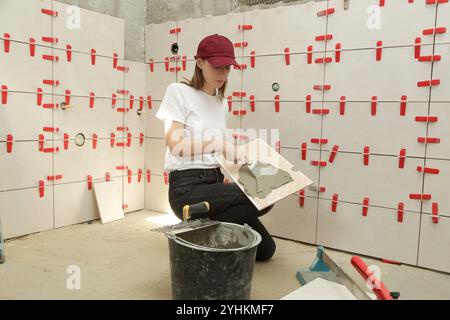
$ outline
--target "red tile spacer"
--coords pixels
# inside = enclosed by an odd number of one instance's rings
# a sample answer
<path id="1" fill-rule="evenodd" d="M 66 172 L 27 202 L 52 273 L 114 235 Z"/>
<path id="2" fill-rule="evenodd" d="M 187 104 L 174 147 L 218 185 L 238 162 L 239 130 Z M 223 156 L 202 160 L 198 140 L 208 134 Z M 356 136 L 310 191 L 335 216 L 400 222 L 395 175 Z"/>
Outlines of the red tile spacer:
<path id="1" fill-rule="evenodd" d="M 43 104 L 43 108 L 46 109 L 58 109 L 59 105 L 60 104 L 47 103 L 49 104 Z"/>
<path id="2" fill-rule="evenodd" d="M 372 116 L 376 116 L 377 112 L 378 98 L 377 96 L 373 96 L 371 100 L 371 114 Z"/>
<path id="3" fill-rule="evenodd" d="M 442 34 L 446 33 L 446 27 L 435 27 L 437 28 L 432 28 L 423 30 L 423 35 L 429 35 Z"/>
<path id="4" fill-rule="evenodd" d="M 117 65 L 116 70 L 121 72 L 128 73 L 129 71 L 129 67 L 122 66 L 118 66 Z"/>
<path id="5" fill-rule="evenodd" d="M 339 151 L 339 146 L 337 145 L 336 144 L 333 148 L 329 158 L 329 162 L 332 163 L 334 162 L 336 156 L 338 151 Z"/>
<path id="6" fill-rule="evenodd" d="M 109 172 L 106 172 L 105 178 L 106 182 L 107 182 L 111 181 L 111 176 Z"/>
<path id="7" fill-rule="evenodd" d="M 112 94 L 112 104 L 113 108 L 115 108 L 117 103 L 117 96 L 116 94 Z"/>
<path id="8" fill-rule="evenodd" d="M 185 71 L 186 71 L 187 67 L 187 56 L 183 55 L 185 56 L 182 56 L 182 70 Z"/>
<path id="9" fill-rule="evenodd" d="M 229 112 L 233 111 L 232 110 L 233 98 L 232 96 L 228 96 L 227 101 L 228 99 L 228 108 L 229 106 L 228 111 Z"/>
<path id="10" fill-rule="evenodd" d="M 305 197 L 305 192 L 304 190 L 300 190 L 299 193 L 299 205 L 300 207 L 304 207 Z"/>
<path id="11" fill-rule="evenodd" d="M 47 179 L 49 181 L 54 181 L 61 180 L 63 177 L 63 175 L 57 175 L 53 176 L 48 176 Z"/>
<path id="12" fill-rule="evenodd" d="M 246 92 L 234 92 L 231 94 L 235 97 L 240 97 L 242 98 L 246 96 Z"/>
<path id="13" fill-rule="evenodd" d="M 91 49 L 91 65 L 95 65 L 96 63 L 96 51 L 95 49 Z"/>
<path id="14" fill-rule="evenodd" d="M 132 138 L 132 134 L 130 133 L 128 133 L 127 136 L 127 145 L 126 145 L 127 147 L 131 147 Z"/>
<path id="15" fill-rule="evenodd" d="M 59 57 L 54 55 L 44 55 L 42 56 L 43 60 L 45 60 L 54 62 L 58 62 L 59 61 Z"/>
<path id="16" fill-rule="evenodd" d="M 143 172 L 143 170 L 142 169 L 138 169 L 138 183 L 141 183 Z"/>
<path id="17" fill-rule="evenodd" d="M 364 197 L 363 204 L 363 208 L 362 215 L 365 217 L 367 217 L 369 205 L 369 201 L 370 199 L 366 197 L 365 199 Z"/>
<path id="18" fill-rule="evenodd" d="M 275 148 L 276 152 L 280 154 L 281 152 L 281 141 L 276 141 L 275 144 Z"/>
<path id="19" fill-rule="evenodd" d="M 129 91 L 127 90 L 117 90 L 117 93 L 121 95 L 128 95 L 129 93 Z"/>
<path id="20" fill-rule="evenodd" d="M 147 99 L 148 106 L 149 110 L 152 110 L 152 96 L 148 96 Z"/>
<path id="21" fill-rule="evenodd" d="M 144 107 L 144 103 L 145 99 L 143 96 L 140 96 L 139 99 L 139 110 L 140 110 L 142 111 Z"/>
<path id="22" fill-rule="evenodd" d="M 117 127 L 116 130 L 119 131 L 124 132 L 129 130 L 129 128 L 127 127 Z"/>
<path id="23" fill-rule="evenodd" d="M 433 203 L 432 206 L 432 216 L 433 214 L 432 220 L 434 224 L 438 224 L 439 222 L 439 212 L 438 203 Z"/>
<path id="24" fill-rule="evenodd" d="M 117 108 L 116 111 L 120 113 L 125 113 L 129 112 L 129 109 L 127 108 Z"/>
<path id="25" fill-rule="evenodd" d="M 304 162 L 307 158 L 307 143 L 302 143 L 301 154 L 301 158 Z"/>
<path id="26" fill-rule="evenodd" d="M 417 84 L 418 87 L 429 87 L 436 86 L 440 85 L 440 80 L 438 79 L 432 79 L 434 80 L 420 81 Z"/>
<path id="27" fill-rule="evenodd" d="M 113 69 L 116 69 L 118 65 L 118 55 L 119 54 L 115 53 L 113 55 Z"/>
<path id="28" fill-rule="evenodd" d="M 368 166 L 369 164 L 370 151 L 370 147 L 365 145 L 363 154 L 364 158 L 364 166 Z"/>
<path id="29" fill-rule="evenodd" d="M 325 193 L 326 191 L 326 187 L 320 186 L 319 189 L 320 194 L 321 193 Z"/>
<path id="30" fill-rule="evenodd" d="M 331 89 L 331 85 L 314 85 L 313 88 L 314 90 L 319 91 L 327 91 Z"/>
<path id="31" fill-rule="evenodd" d="M 404 95 L 401 97 L 400 114 L 401 116 L 405 116 L 406 114 L 407 101 L 407 97 L 408 96 Z"/>
<path id="32" fill-rule="evenodd" d="M 6 105 L 8 102 L 8 86 L 4 85 L 2 85 L 1 88 L 1 101 L 2 105 Z"/>
<path id="33" fill-rule="evenodd" d="M 412 200 L 431 200 L 432 198 L 431 194 L 410 194 L 409 197 Z"/>
<path id="34" fill-rule="evenodd" d="M 236 110 L 232 112 L 233 115 L 238 116 L 242 116 L 246 115 L 247 111 L 246 113 L 246 110 Z"/>
<path id="35" fill-rule="evenodd" d="M 311 101 L 312 97 L 311 95 L 307 95 L 306 100 L 306 113 L 311 113 L 311 107 L 312 103 Z"/>
<path id="36" fill-rule="evenodd" d="M 168 72 L 169 72 L 169 70 L 170 62 L 169 57 L 165 57 L 165 71 Z"/>
<path id="37" fill-rule="evenodd" d="M 42 106 L 43 95 L 43 91 L 42 88 L 37 88 L 37 106 Z"/>
<path id="38" fill-rule="evenodd" d="M 341 43 L 337 43 L 335 47 L 335 62 L 338 63 L 340 62 L 341 58 L 341 51 L 342 47 Z"/>
<path id="39" fill-rule="evenodd" d="M 311 141 L 311 143 L 316 144 L 326 144 L 328 143 L 328 139 L 314 138 L 312 138 Z"/>
<path id="40" fill-rule="evenodd" d="M 95 97 L 95 93 L 91 92 L 90 94 L 90 98 L 89 105 L 90 109 L 93 109 L 94 107 Z"/>
<path id="41" fill-rule="evenodd" d="M 128 184 L 131 184 L 132 180 L 132 170 L 129 169 L 127 172 L 128 180 Z"/>
<path id="42" fill-rule="evenodd" d="M 45 139 L 43 134 L 39 134 L 38 141 L 39 139 L 39 151 L 42 152 L 44 147 L 44 143 Z"/>
<path id="43" fill-rule="evenodd" d="M 438 169 L 426 167 L 418 166 L 417 169 L 418 172 L 423 173 L 421 172 L 428 174 L 436 174 L 436 175 L 440 174 L 440 170 Z"/>
<path id="44" fill-rule="evenodd" d="M 275 106 L 275 112 L 278 113 L 280 112 L 280 95 L 276 95 L 274 98 Z"/>
<path id="45" fill-rule="evenodd" d="M 123 171 L 127 170 L 129 168 L 127 166 L 121 165 L 120 166 L 116 166 L 116 170 Z"/>
<path id="46" fill-rule="evenodd" d="M 381 260 L 383 263 L 388 264 L 401 265 L 402 263 L 397 261 L 386 259 L 381 259 Z M 410 1 L 412 0 L 408 0 Z"/>
<path id="47" fill-rule="evenodd" d="M 402 149 L 400 150 L 399 159 L 399 167 L 400 169 L 404 169 L 406 157 L 406 149 Z"/>
<path id="48" fill-rule="evenodd" d="M 439 144 L 440 142 L 440 138 L 424 137 L 418 137 L 418 142 L 420 143 L 429 144 L 433 143 L 434 144 Z"/>
<path id="49" fill-rule="evenodd" d="M 123 204 L 122 207 L 123 210 L 129 209 L 127 208 L 129 207 L 128 204 Z"/>
<path id="50" fill-rule="evenodd" d="M 327 162 L 325 161 L 311 161 L 311 164 L 312 166 L 325 167 L 327 166 Z"/>
<path id="51" fill-rule="evenodd" d="M 437 116 L 416 116 L 415 121 L 418 122 L 435 123 L 439 120 Z"/>
<path id="52" fill-rule="evenodd" d="M 289 66 L 291 62 L 290 57 L 290 48 L 286 48 L 284 49 L 285 61 L 286 65 L 288 65 Z"/>
<path id="53" fill-rule="evenodd" d="M 34 57 L 35 56 L 36 42 L 34 38 L 30 38 L 29 41 L 29 51 L 30 57 Z"/>
<path id="54" fill-rule="evenodd" d="M 92 146 L 93 150 L 96 150 L 98 141 L 98 135 L 94 133 L 93 135 Z"/>
<path id="55" fill-rule="evenodd" d="M 316 64 L 330 63 L 332 62 L 332 58 L 330 57 L 327 57 L 323 58 L 317 58 L 315 61 Z"/>
<path id="56" fill-rule="evenodd" d="M 69 136 L 66 132 L 64 135 L 63 142 L 63 144 L 64 150 L 68 150 L 69 144 Z"/>
<path id="57" fill-rule="evenodd" d="M 10 38 L 10 34 L 8 33 L 4 33 L 4 51 L 5 53 L 9 53 L 10 51 L 10 45 L 11 41 Z"/>
<path id="58" fill-rule="evenodd" d="M 316 36 L 315 40 L 318 41 L 328 41 L 333 39 L 333 35 L 331 34 L 328 34 L 324 35 Z"/>
<path id="59" fill-rule="evenodd" d="M 93 179 L 91 175 L 89 175 L 87 176 L 87 180 L 88 190 L 91 191 L 92 189 Z"/>
<path id="60" fill-rule="evenodd" d="M 398 206 L 398 214 L 397 219 L 399 223 L 402 223 L 404 218 L 404 203 L 399 203 Z"/>
<path id="61" fill-rule="evenodd" d="M 135 97 L 133 96 L 135 95 L 130 95 L 129 100 L 129 109 L 132 110 L 133 110 Z"/>
<path id="62" fill-rule="evenodd" d="M 42 180 L 40 180 L 39 183 L 39 196 L 40 198 L 44 198 L 45 192 L 45 182 Z"/>
<path id="63" fill-rule="evenodd" d="M 384 7 L 385 5 L 385 0 L 379 0 L 379 7 Z"/>
<path id="64" fill-rule="evenodd" d="M 44 132 L 57 133 L 59 132 L 59 128 L 55 127 L 44 127 L 43 130 Z"/>
<path id="65" fill-rule="evenodd" d="M 234 47 L 237 48 L 243 48 L 248 46 L 248 42 L 236 42 L 238 43 L 234 43 Z"/>
<path id="66" fill-rule="evenodd" d="M 147 183 L 150 183 L 151 181 L 151 170 L 149 169 L 147 169 L 146 174 L 147 179 Z"/>
<path id="67" fill-rule="evenodd" d="M 346 103 L 346 96 L 341 96 L 340 101 L 340 115 L 345 115 Z"/>
<path id="68" fill-rule="evenodd" d="M 42 37 L 42 41 L 45 42 L 53 44 L 57 44 L 59 42 L 58 38 L 50 37 Z"/>
<path id="69" fill-rule="evenodd" d="M 329 109 L 313 109 L 312 112 L 313 114 L 318 115 L 327 115 L 331 112 L 330 111 Z"/>
<path id="70" fill-rule="evenodd" d="M 330 8 L 328 9 L 319 11 L 317 14 L 318 17 L 327 16 L 332 14 L 335 13 L 335 9 L 334 8 Z"/>
<path id="71" fill-rule="evenodd" d="M 168 173 L 166 172 L 164 172 L 164 182 L 167 186 L 169 184 Z"/>
<path id="72" fill-rule="evenodd" d="M 336 212 L 337 210 L 338 198 L 338 194 L 334 194 L 332 200 L 332 212 Z"/>
<path id="73" fill-rule="evenodd" d="M 110 138 L 110 144 L 111 148 L 114 148 L 115 144 L 116 135 L 113 133 L 111 133 Z"/>
<path id="74" fill-rule="evenodd" d="M 72 60 L 72 46 L 68 44 L 66 46 L 66 52 L 67 62 L 71 62 Z"/>
<path id="75" fill-rule="evenodd" d="M 178 28 L 170 29 L 169 32 L 171 34 L 175 34 L 180 33 L 182 29 L 180 27 L 176 27 Z"/>
<path id="76" fill-rule="evenodd" d="M 246 31 L 253 30 L 253 25 L 238 25 L 238 29 L 242 31 Z"/>
<path id="77" fill-rule="evenodd" d="M 65 90 L 65 103 L 66 105 L 70 105 L 71 99 L 71 91 L 69 90 Z"/>
<path id="78" fill-rule="evenodd" d="M 45 148 L 41 151 L 44 153 L 54 153 L 59 152 L 59 148 L 57 147 L 55 148 Z"/>
<path id="79" fill-rule="evenodd" d="M 256 60 L 256 53 L 255 51 L 251 51 L 250 53 L 251 59 L 251 68 L 255 68 Z"/>
<path id="80" fill-rule="evenodd" d="M 41 13 L 47 15 L 54 17 L 57 17 L 58 15 L 58 11 L 56 11 L 48 9 L 41 9 Z"/>
<path id="81" fill-rule="evenodd" d="M 154 61 L 153 59 L 149 59 L 149 65 L 151 74 L 152 73 L 154 72 Z"/>
<path id="82" fill-rule="evenodd" d="M 381 61 L 382 59 L 382 53 L 383 45 L 383 41 L 377 41 L 376 57 L 376 61 Z"/>
<path id="83" fill-rule="evenodd" d="M 7 137 L 7 153 L 12 153 L 13 149 L 13 145 L 14 139 L 12 135 L 10 134 L 8 134 Z"/>
<path id="84" fill-rule="evenodd" d="M 313 58 L 313 46 L 308 46 L 307 51 L 308 51 L 307 58 L 307 62 L 308 64 L 312 64 Z"/>
<path id="85" fill-rule="evenodd" d="M 140 146 L 143 146 L 145 137 L 145 134 L 144 133 L 140 133 Z"/>
<path id="86" fill-rule="evenodd" d="M 418 59 L 419 62 L 436 62 L 441 61 L 441 55 L 430 55 L 428 56 L 420 56 Z"/>
<path id="87" fill-rule="evenodd" d="M 250 100 L 250 104 L 251 112 L 255 112 L 256 110 L 255 99 L 255 95 L 250 95 L 249 100 Z"/>
<path id="88" fill-rule="evenodd" d="M 44 79 L 43 82 L 43 84 L 56 87 L 57 86 L 59 86 L 60 82 L 57 80 L 52 80 Z"/>
<path id="89" fill-rule="evenodd" d="M 415 40 L 415 59 L 419 59 L 421 55 L 421 38 L 419 37 L 418 36 Z"/>

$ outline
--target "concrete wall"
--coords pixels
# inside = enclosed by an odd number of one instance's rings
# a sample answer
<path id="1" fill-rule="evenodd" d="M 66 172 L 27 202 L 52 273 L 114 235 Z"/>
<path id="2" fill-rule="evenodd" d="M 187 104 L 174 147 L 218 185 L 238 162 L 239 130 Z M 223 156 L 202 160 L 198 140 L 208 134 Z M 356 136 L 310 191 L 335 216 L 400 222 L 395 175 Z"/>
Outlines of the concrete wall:
<path id="1" fill-rule="evenodd" d="M 168 21 L 176 21 L 191 18 L 198 18 L 210 15 L 223 15 L 232 12 L 238 12 L 252 10 L 256 8 L 268 8 L 277 6 L 304 3 L 312 1 L 326 1 L 324 0 L 147 0 L 147 24 L 158 23 L 162 23 Z"/>

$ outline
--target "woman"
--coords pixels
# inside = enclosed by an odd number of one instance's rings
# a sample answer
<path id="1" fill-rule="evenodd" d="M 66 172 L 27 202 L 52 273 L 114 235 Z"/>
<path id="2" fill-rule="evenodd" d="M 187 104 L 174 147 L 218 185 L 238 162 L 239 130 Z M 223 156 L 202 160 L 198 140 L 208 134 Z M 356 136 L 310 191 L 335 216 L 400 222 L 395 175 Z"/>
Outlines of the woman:
<path id="1" fill-rule="evenodd" d="M 210 204 L 210 211 L 204 215 L 213 220 L 242 224 L 247 224 L 262 235 L 262 240 L 257 249 L 256 261 L 267 261 L 273 256 L 276 246 L 274 241 L 258 218 L 271 210 L 273 206 L 267 208 L 262 211 L 258 210 L 235 183 L 226 184 L 215 155 L 223 154 L 226 159 L 245 164 L 245 155 L 240 153 L 234 144 L 228 142 L 224 135 L 226 128 L 227 103 L 224 96 L 231 65 L 237 65 L 234 53 L 234 47 L 231 41 L 225 37 L 216 34 L 207 37 L 200 42 L 197 53 L 195 73 L 191 81 L 169 85 L 156 116 L 165 122 L 166 142 L 168 148 L 165 159 L 165 170 L 169 172 L 169 201 L 172 209 L 178 218 L 182 219 L 182 209 L 184 205 L 190 205 L 205 201 Z"/>

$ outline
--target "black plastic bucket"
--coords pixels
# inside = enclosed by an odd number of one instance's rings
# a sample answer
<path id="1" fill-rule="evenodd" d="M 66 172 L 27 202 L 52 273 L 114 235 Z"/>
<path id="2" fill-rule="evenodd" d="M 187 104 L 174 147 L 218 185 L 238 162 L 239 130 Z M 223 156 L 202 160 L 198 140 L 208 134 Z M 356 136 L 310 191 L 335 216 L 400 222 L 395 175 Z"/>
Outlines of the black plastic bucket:
<path id="1" fill-rule="evenodd" d="M 246 225 L 245 226 L 222 222 L 215 225 L 175 235 L 168 234 L 169 242 L 172 289 L 173 299 L 178 300 L 249 300 L 257 247 L 261 240 L 261 235 Z"/>

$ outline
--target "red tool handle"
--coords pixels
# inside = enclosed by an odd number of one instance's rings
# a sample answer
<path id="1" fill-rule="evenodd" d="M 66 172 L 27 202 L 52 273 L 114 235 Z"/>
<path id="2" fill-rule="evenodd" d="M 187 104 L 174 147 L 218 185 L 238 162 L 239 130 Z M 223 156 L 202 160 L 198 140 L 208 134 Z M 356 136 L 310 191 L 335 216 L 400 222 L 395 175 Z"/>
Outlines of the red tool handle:
<path id="1" fill-rule="evenodd" d="M 394 300 L 391 296 L 390 291 L 385 287 L 384 283 L 379 280 L 373 276 L 373 272 L 369 270 L 367 265 L 364 262 L 359 256 L 355 256 L 350 260 L 353 266 L 363 278 L 366 282 L 370 277 L 373 287 L 373 291 L 379 300 Z M 377 285 L 378 283 L 379 281 L 379 285 Z"/>

